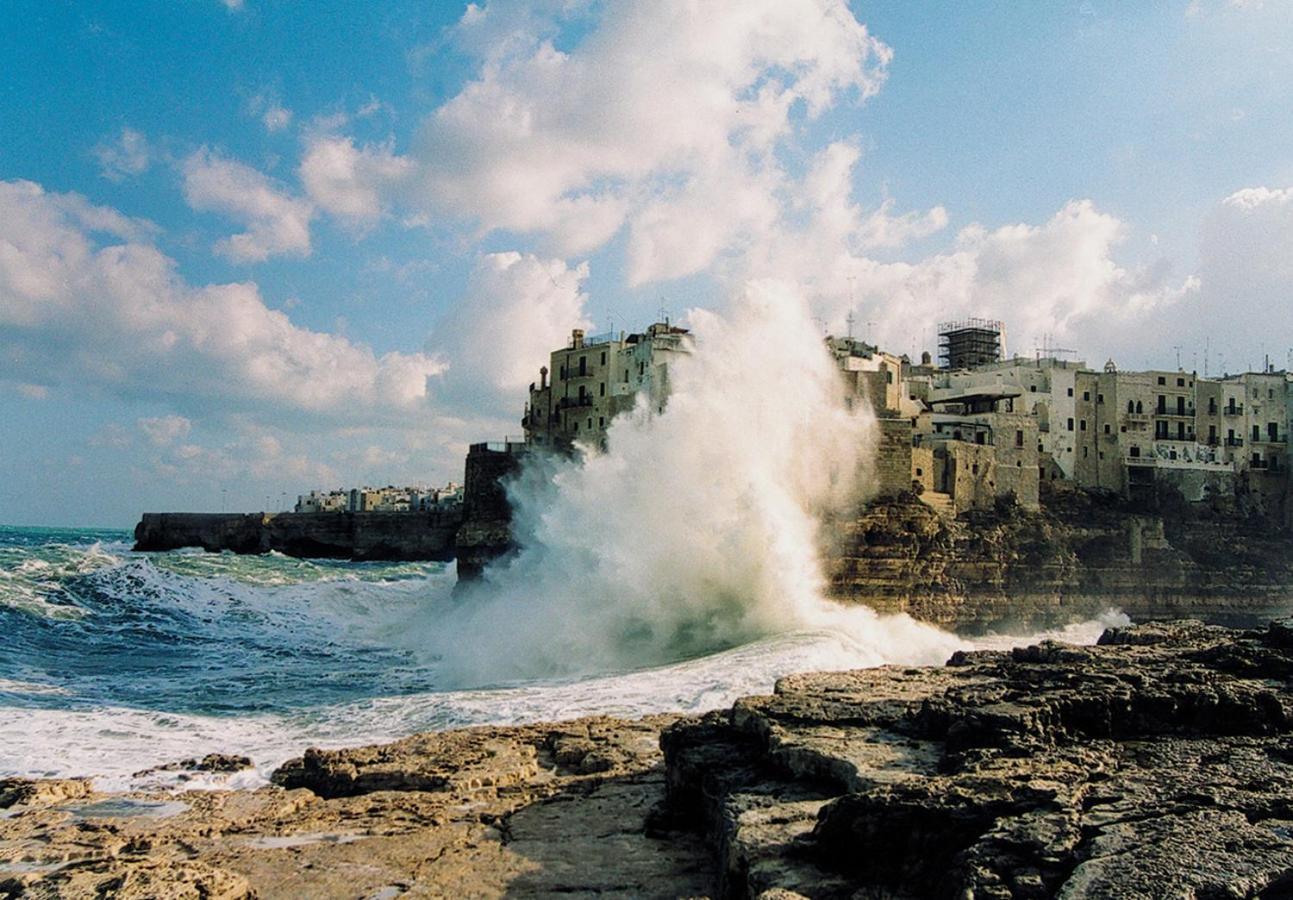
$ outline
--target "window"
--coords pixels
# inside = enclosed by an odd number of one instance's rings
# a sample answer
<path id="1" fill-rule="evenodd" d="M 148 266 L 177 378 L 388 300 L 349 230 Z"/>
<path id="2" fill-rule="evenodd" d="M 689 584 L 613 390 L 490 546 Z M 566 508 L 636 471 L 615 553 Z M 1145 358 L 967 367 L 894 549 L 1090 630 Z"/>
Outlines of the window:
<path id="1" fill-rule="evenodd" d="M 1018 448 L 1022 448 L 1024 439 L 1024 432 L 1021 430 L 1017 430 L 1015 437 L 1015 446 Z"/>
<path id="2" fill-rule="evenodd" d="M 1103 425 L 1104 432 L 1106 435 L 1111 433 L 1111 426 L 1107 423 Z"/>
<path id="3" fill-rule="evenodd" d="M 1068 388 L 1067 391 L 1067 396 L 1071 397 L 1074 396 L 1074 389 L 1072 388 Z"/>
<path id="4" fill-rule="evenodd" d="M 1137 401 L 1135 407 L 1135 411 L 1138 415 L 1143 413 L 1143 404 L 1141 401 Z"/>
<path id="5" fill-rule="evenodd" d="M 1268 423 L 1268 436 L 1271 442 L 1278 442 L 1278 427 L 1277 423 Z"/>
<path id="6" fill-rule="evenodd" d="M 1036 385 L 1030 385 L 1029 390 L 1034 393 L 1038 390 L 1037 389 Z"/>
<path id="7" fill-rule="evenodd" d="M 625 370 L 624 371 L 624 379 L 623 377 L 624 382 L 628 382 L 629 378 L 629 370 L 627 369 Z"/>
<path id="8" fill-rule="evenodd" d="M 1083 449 L 1083 459 L 1088 458 L 1088 448 L 1084 446 L 1082 449 Z"/>
<path id="9" fill-rule="evenodd" d="M 581 356 L 579 360 L 579 375 L 583 376 L 587 374 L 587 359 L 585 356 Z"/>
<path id="10" fill-rule="evenodd" d="M 1097 394 L 1097 404 L 1101 404 L 1105 403 L 1103 394 Z"/>
<path id="11" fill-rule="evenodd" d="M 1166 397 L 1160 394 L 1157 398 L 1157 410 L 1158 414 L 1166 414 Z"/>
<path id="12" fill-rule="evenodd" d="M 1104 452 L 1100 452 L 1099 455 L 1099 459 L 1102 460 L 1106 457 L 1105 456 Z"/>
<path id="13" fill-rule="evenodd" d="M 1121 426 L 1120 428 L 1120 432 L 1122 433 L 1126 433 L 1127 429 L 1127 427 L 1125 426 Z"/>
<path id="14" fill-rule="evenodd" d="M 1135 411 L 1135 406 L 1134 402 L 1129 400 L 1127 404 L 1127 412 L 1132 415 Z"/>
<path id="15" fill-rule="evenodd" d="M 1087 430 L 1087 420 L 1083 419 L 1080 422 L 1080 430 L 1084 432 Z"/>
<path id="16" fill-rule="evenodd" d="M 599 395 L 605 397 L 605 392 L 606 386 L 604 382 L 599 385 L 600 392 Z"/>
<path id="17" fill-rule="evenodd" d="M 1165 376 L 1159 376 L 1157 379 L 1157 385 L 1166 385 Z"/>
<path id="18" fill-rule="evenodd" d="M 587 421 L 587 426 L 590 430 L 592 427 L 592 420 L 590 416 Z"/>
<path id="19" fill-rule="evenodd" d="M 1134 445 L 1129 448 L 1129 456 L 1133 458 L 1140 458 L 1140 450 L 1139 446 Z"/>
<path id="20" fill-rule="evenodd" d="M 1071 432 L 1074 430 L 1074 418 L 1067 418 L 1067 430 Z"/>
<path id="21" fill-rule="evenodd" d="M 1252 425 L 1252 440 L 1256 442 L 1260 441 L 1260 427 L 1257 425 Z"/>
<path id="22" fill-rule="evenodd" d="M 600 360 L 601 365 L 605 365 L 607 361 L 607 355 L 605 351 L 601 351 Z"/>
<path id="23" fill-rule="evenodd" d="M 1177 435 L 1177 439 L 1183 441 L 1186 439 L 1186 427 L 1184 422 L 1178 422 Z"/>
<path id="24" fill-rule="evenodd" d="M 923 471 L 921 467 L 917 467 L 915 471 L 916 477 L 923 477 Z"/>
<path id="25" fill-rule="evenodd" d="M 1186 415 L 1185 396 L 1179 396 L 1176 398 L 1177 402 L 1177 415 L 1182 416 Z"/>
<path id="26" fill-rule="evenodd" d="M 972 474 L 977 475 L 979 471 L 979 465 L 976 463 L 972 465 Z"/>
<path id="27" fill-rule="evenodd" d="M 1089 402 L 1091 398 L 1089 391 L 1084 391 L 1082 396 L 1083 402 Z"/>
<path id="28" fill-rule="evenodd" d="M 1176 382 L 1178 387 L 1185 387 L 1185 378 L 1177 378 Z"/>
<path id="29" fill-rule="evenodd" d="M 605 418 L 603 417 L 599 417 L 599 427 L 605 427 Z"/>
<path id="30" fill-rule="evenodd" d="M 975 433 L 975 443 L 978 445 L 984 445 L 986 442 L 986 435 L 980 431 Z"/>
<path id="31" fill-rule="evenodd" d="M 1211 397 L 1209 400 L 1209 414 L 1217 414 L 1217 403 L 1215 397 Z"/>

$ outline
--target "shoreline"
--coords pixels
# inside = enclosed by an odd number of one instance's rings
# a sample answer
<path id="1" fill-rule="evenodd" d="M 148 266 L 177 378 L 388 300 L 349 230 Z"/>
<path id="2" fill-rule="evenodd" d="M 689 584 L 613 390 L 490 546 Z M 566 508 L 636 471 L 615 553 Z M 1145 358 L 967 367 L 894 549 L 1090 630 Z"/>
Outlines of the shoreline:
<path id="1" fill-rule="evenodd" d="M 1293 729 L 1293 627 L 1282 622 L 1244 631 L 1182 621 L 1108 629 L 1096 647 L 1045 642 L 1025 648 L 957 653 L 946 666 L 881 668 L 786 676 L 771 695 L 748 697 L 714 713 L 481 727 L 416 735 L 392 743 L 334 751 L 309 750 L 274 773 L 275 785 L 252 790 L 104 796 L 75 781 L 12 784 L 0 821 L 0 893 L 78 896 L 111 883 L 120 897 L 183 889 L 214 897 L 455 895 L 539 896 L 558 892 L 636 896 L 755 896 L 773 889 L 811 897 L 839 896 L 862 888 L 917 896 L 1004 887 L 1018 896 L 1048 896 L 1062 887 L 1076 896 L 1108 896 L 1108 889 L 1170 883 L 1205 888 L 1239 879 L 1260 891 L 1293 876 L 1293 830 L 1285 798 L 1293 794 L 1293 759 L 1284 748 Z"/>

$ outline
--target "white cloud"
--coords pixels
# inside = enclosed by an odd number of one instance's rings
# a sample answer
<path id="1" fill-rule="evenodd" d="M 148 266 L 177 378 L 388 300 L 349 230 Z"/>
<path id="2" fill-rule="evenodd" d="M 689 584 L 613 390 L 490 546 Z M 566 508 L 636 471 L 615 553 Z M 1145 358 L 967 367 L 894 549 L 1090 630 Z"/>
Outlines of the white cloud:
<path id="1" fill-rule="evenodd" d="M 537 379 L 539 366 L 546 364 L 551 350 L 566 344 L 572 328 L 589 327 L 584 309 L 587 299 L 580 286 L 589 273 L 587 264 L 571 267 L 559 260 L 547 260 L 514 252 L 486 254 L 477 259 L 466 294 L 432 336 L 431 345 L 452 364 L 446 378 L 446 389 L 465 399 L 473 398 L 513 407 L 518 414 L 528 383 Z"/>
<path id="2" fill-rule="evenodd" d="M 155 446 L 168 446 L 179 440 L 188 436 L 192 427 L 192 423 L 188 418 L 173 414 L 163 416 L 139 419 L 136 424 Z"/>
<path id="3" fill-rule="evenodd" d="M 275 97 L 274 92 L 266 90 L 249 98 L 246 105 L 246 110 L 249 115 L 259 118 L 264 127 L 271 133 L 281 131 L 289 126 L 293 118 L 293 112 L 283 106 L 281 102 Z"/>
<path id="4" fill-rule="evenodd" d="M 365 152 L 339 141 L 306 151 L 328 149 L 337 155 L 310 193 L 320 205 L 372 217 L 381 197 L 398 197 L 416 221 L 442 215 L 476 223 L 482 233 L 497 230 L 539 235 L 558 256 L 582 255 L 604 244 L 626 225 L 631 226 L 629 272 L 634 284 L 703 270 L 724 250 L 742 244 L 773 220 L 786 182 L 775 152 L 807 120 L 847 98 L 864 99 L 880 89 L 891 53 L 856 20 L 844 0 L 717 0 L 704 4 L 664 0 L 652 3 L 616 2 L 597 7 L 598 21 L 588 23 L 589 3 L 493 3 L 469 6 L 454 34 L 459 47 L 479 60 L 477 76 L 426 119 L 407 158 L 408 178 L 379 185 L 385 176 L 346 162 Z M 552 41 L 561 20 L 571 17 L 590 27 L 576 48 L 560 51 Z M 386 147 L 367 151 L 389 168 L 395 157 Z"/>
<path id="5" fill-rule="evenodd" d="M 380 217 L 384 208 L 383 195 L 406 176 L 412 167 L 411 161 L 394 156 L 390 145 L 357 147 L 350 138 L 317 133 L 309 141 L 300 168 L 301 180 L 310 199 L 321 208 L 351 225 L 360 227 L 370 225 Z"/>
<path id="6" fill-rule="evenodd" d="M 223 158 L 205 148 L 195 152 L 183 162 L 184 192 L 187 201 L 194 210 L 220 212 L 246 225 L 247 231 L 219 241 L 214 249 L 234 262 L 245 263 L 263 261 L 273 255 L 308 256 L 311 252 L 310 221 L 315 211 L 308 201 L 292 196 L 261 173 L 241 163 Z"/>
<path id="7" fill-rule="evenodd" d="M 244 0 L 221 0 L 224 6 L 231 12 L 238 12 L 244 10 Z"/>
<path id="8" fill-rule="evenodd" d="M 103 177 L 115 182 L 119 182 L 130 176 L 141 174 L 149 167 L 151 160 L 151 151 L 145 136 L 138 131 L 125 127 L 113 141 L 99 144 L 93 151 L 100 164 L 100 170 Z"/>
<path id="9" fill-rule="evenodd" d="M 430 410 L 427 380 L 443 371 L 445 364 L 423 353 L 379 355 L 342 337 L 296 327 L 284 313 L 267 308 L 254 282 L 192 286 L 177 274 L 174 262 L 146 240 L 141 226 L 111 210 L 93 206 L 77 195 L 47 193 L 31 182 L 0 182 L 0 375 L 43 384 L 80 383 L 124 395 L 209 400 L 270 415 L 291 411 L 357 424 L 380 420 L 419 425 L 410 413 Z"/>
<path id="10" fill-rule="evenodd" d="M 291 111 L 274 102 L 261 115 L 261 120 L 268 131 L 275 132 L 283 130 L 290 124 L 293 115 Z"/>
<path id="11" fill-rule="evenodd" d="M 892 215 L 890 202 L 869 212 L 849 199 L 857 153 L 848 145 L 836 143 L 824 149 L 809 168 L 793 218 L 782 218 L 745 253 L 729 261 L 724 276 L 733 281 L 769 276 L 792 280 L 806 287 L 829 330 L 843 331 L 846 314 L 853 308 L 859 321 L 874 323 L 866 334 L 900 350 L 939 321 L 971 315 L 1004 319 L 1017 340 L 1011 349 L 1027 352 L 1032 341 L 1047 333 L 1098 348 L 1118 346 L 1129 322 L 1145 321 L 1154 311 L 1192 296 L 1199 286 L 1194 277 L 1173 277 L 1166 264 L 1138 267 L 1119 264 L 1114 253 L 1127 234 L 1127 225 L 1085 200 L 1070 202 L 1042 225 L 1015 224 L 991 230 L 975 223 L 961 229 L 948 249 L 915 261 L 881 262 L 867 252 L 931 234 L 946 226 L 947 214 L 940 206 L 922 214 Z"/>

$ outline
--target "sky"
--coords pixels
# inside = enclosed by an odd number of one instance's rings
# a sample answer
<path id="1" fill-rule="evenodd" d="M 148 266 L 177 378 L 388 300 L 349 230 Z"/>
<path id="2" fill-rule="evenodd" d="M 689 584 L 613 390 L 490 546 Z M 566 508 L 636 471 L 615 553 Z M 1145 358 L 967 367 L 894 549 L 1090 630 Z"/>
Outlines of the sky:
<path id="1" fill-rule="evenodd" d="M 1170 0 L 1043 3 L 760 0 L 385 2 L 257 0 L 10 0 L 0 6 L 0 523 L 130 527 L 144 510 L 274 510 L 312 488 L 459 481 L 468 443 L 519 435 L 527 385 L 573 327 L 640 330 L 663 313 L 685 324 L 690 309 L 722 310 L 726 299 L 756 278 L 786 283 L 807 298 L 824 333 L 849 328 L 899 354 L 935 350 L 937 322 L 973 315 L 1005 320 L 1010 352 L 1060 347 L 1093 364 L 1232 372 L 1293 360 L 1293 4 L 1285 0 Z"/>

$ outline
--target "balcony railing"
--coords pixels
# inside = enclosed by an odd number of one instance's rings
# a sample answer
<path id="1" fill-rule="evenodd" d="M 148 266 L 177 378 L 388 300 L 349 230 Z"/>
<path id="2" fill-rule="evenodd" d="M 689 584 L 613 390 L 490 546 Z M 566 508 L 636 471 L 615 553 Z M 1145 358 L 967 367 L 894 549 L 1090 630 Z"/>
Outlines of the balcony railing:
<path id="1" fill-rule="evenodd" d="M 1228 405 L 1222 408 L 1222 414 L 1226 416 L 1236 416 L 1243 415 L 1244 411 L 1244 404 L 1235 404 L 1233 405 Z"/>

